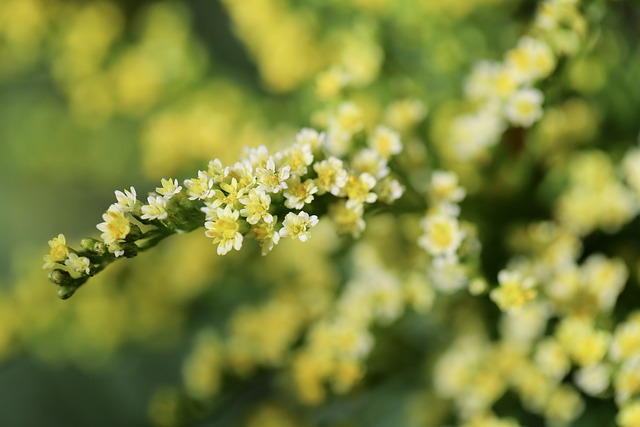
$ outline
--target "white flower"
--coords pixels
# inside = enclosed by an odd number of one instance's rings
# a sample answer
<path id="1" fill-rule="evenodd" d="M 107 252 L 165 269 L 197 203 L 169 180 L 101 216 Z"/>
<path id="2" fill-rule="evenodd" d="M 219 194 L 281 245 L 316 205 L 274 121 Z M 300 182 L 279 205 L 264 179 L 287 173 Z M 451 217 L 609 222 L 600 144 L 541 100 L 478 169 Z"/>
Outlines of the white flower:
<path id="1" fill-rule="evenodd" d="M 214 180 L 208 176 L 205 172 L 199 170 L 198 174 L 198 178 L 190 179 L 185 180 L 185 185 L 188 191 L 190 201 L 191 200 L 197 200 L 195 199 L 204 200 L 212 197 L 215 195 L 215 191 L 213 188 L 214 184 Z"/>
<path id="2" fill-rule="evenodd" d="M 388 204 L 392 204 L 396 200 L 400 198 L 404 193 L 405 189 L 398 180 L 388 177 L 387 177 L 377 183 L 376 193 L 378 194 L 378 200 L 384 203 Z"/>
<path id="3" fill-rule="evenodd" d="M 401 152 L 403 147 L 398 133 L 397 133 L 386 127 L 382 126 L 378 126 L 375 130 L 373 135 L 368 139 L 368 145 L 373 149 L 381 156 L 386 159 Z"/>
<path id="4" fill-rule="evenodd" d="M 353 158 L 351 162 L 351 165 L 354 171 L 358 173 L 368 173 L 377 179 L 381 179 L 388 175 L 390 171 L 387 165 L 387 160 L 376 150 L 370 148 L 366 148 L 359 151 Z"/>
<path id="5" fill-rule="evenodd" d="M 309 229 L 318 224 L 318 217 L 315 215 L 310 215 L 303 211 L 297 214 L 291 212 L 287 213 L 283 222 L 283 226 L 279 233 L 281 237 L 290 237 L 294 239 L 296 238 L 305 243 L 310 237 Z"/>
<path id="6" fill-rule="evenodd" d="M 290 172 L 290 168 L 288 165 L 277 169 L 273 158 L 269 158 L 265 168 L 260 167 L 256 169 L 256 172 L 258 187 L 266 192 L 277 193 L 287 188 L 286 180 L 289 178 Z"/>
<path id="7" fill-rule="evenodd" d="M 178 184 L 178 180 L 169 178 L 170 179 L 161 179 L 161 187 L 156 187 L 156 192 L 162 196 L 167 200 L 169 200 L 175 195 L 179 193 L 183 188 Z"/>
<path id="8" fill-rule="evenodd" d="M 537 292 L 535 288 L 535 280 L 531 277 L 525 277 L 518 271 L 501 270 L 498 275 L 499 287 L 493 289 L 490 293 L 490 297 L 499 307 L 502 311 L 513 311 L 519 309 L 532 300 L 537 297 Z"/>
<path id="9" fill-rule="evenodd" d="M 168 214 L 166 210 L 167 201 L 168 200 L 161 196 L 148 196 L 148 205 L 143 205 L 141 209 L 143 213 L 141 217 L 142 219 L 155 220 L 153 219 L 163 220 L 167 218 Z"/>
<path id="10" fill-rule="evenodd" d="M 315 182 L 318 188 L 318 194 L 321 195 L 328 192 L 334 195 L 339 195 L 343 188 L 347 183 L 349 179 L 349 175 L 344 166 L 342 160 L 332 156 L 327 159 L 313 165 L 313 167 L 317 175 Z"/>
<path id="11" fill-rule="evenodd" d="M 454 120 L 450 129 L 449 141 L 458 157 L 462 160 L 470 159 L 477 155 L 485 149 L 496 144 L 500 135 L 504 129 L 504 125 L 502 115 L 490 108 L 471 114 L 462 115 Z"/>
<path id="12" fill-rule="evenodd" d="M 263 256 L 270 252 L 273 248 L 279 241 L 281 236 L 275 229 L 277 217 L 273 217 L 273 221 L 269 223 L 265 222 L 260 222 L 253 227 L 252 231 L 254 234 L 256 239 L 260 244 Z"/>
<path id="13" fill-rule="evenodd" d="M 509 121 L 513 124 L 525 127 L 529 127 L 535 122 L 541 118 L 543 113 L 542 109 L 542 105 L 544 97 L 541 91 L 534 88 L 523 88 L 512 94 L 505 107 L 505 114 Z"/>
<path id="14" fill-rule="evenodd" d="M 80 257 L 74 253 L 70 253 L 64 264 L 71 269 L 74 273 L 81 274 L 90 274 L 90 260 L 85 257 Z"/>
<path id="15" fill-rule="evenodd" d="M 313 157 L 311 144 L 306 143 L 296 143 L 291 147 L 284 151 L 277 154 L 276 158 L 281 164 L 285 164 L 290 167 L 290 176 L 304 176 L 307 172 L 307 167 L 313 163 Z"/>
<path id="16" fill-rule="evenodd" d="M 430 255 L 438 257 L 443 256 L 449 258 L 455 258 L 457 250 L 460 246 L 465 234 L 461 229 L 456 218 L 450 216 L 439 214 L 434 214 L 424 218 L 422 222 L 424 233 L 418 240 L 418 244 L 424 248 Z"/>
<path id="17" fill-rule="evenodd" d="M 260 167 L 264 168 L 266 165 L 270 157 L 267 147 L 265 145 L 261 145 L 254 148 L 245 148 L 244 158 L 249 162 L 254 169 Z"/>
<path id="18" fill-rule="evenodd" d="M 291 209 L 302 209 L 305 204 L 311 203 L 314 198 L 313 194 L 317 193 L 318 189 L 313 180 L 309 179 L 303 182 L 298 178 L 296 178 L 288 181 L 288 187 L 283 194 L 286 198 L 285 202 L 285 206 Z"/>
<path id="19" fill-rule="evenodd" d="M 248 223 L 253 225 L 257 224 L 261 219 L 266 223 L 272 223 L 274 219 L 272 215 L 269 212 L 271 201 L 270 196 L 263 191 L 258 189 L 251 189 L 248 194 L 240 199 L 240 203 L 244 205 L 244 208 L 240 210 L 240 214 L 246 218 Z"/>
<path id="20" fill-rule="evenodd" d="M 465 190 L 458 185 L 458 176 L 454 173 L 445 171 L 437 170 L 432 173 L 429 191 L 430 195 L 438 202 L 449 202 L 458 203 L 462 201 L 466 194 Z"/>
<path id="21" fill-rule="evenodd" d="M 524 84 L 528 84 L 538 79 L 548 76 L 554 70 L 556 63 L 556 59 L 550 47 L 543 41 L 527 36 L 525 36 L 520 39 L 516 48 L 510 50 L 506 55 L 506 59 L 507 65 L 512 71 L 519 83 Z"/>
<path id="22" fill-rule="evenodd" d="M 232 210 L 230 206 L 223 208 L 217 208 L 215 217 L 205 223 L 206 230 L 204 235 L 213 238 L 213 244 L 218 244 L 217 252 L 220 256 L 228 253 L 231 249 L 240 250 L 243 242 L 243 235 L 239 232 L 240 226 L 238 222 L 239 214 L 238 210 Z"/>
<path id="23" fill-rule="evenodd" d="M 296 143 L 301 144 L 306 144 L 310 145 L 311 149 L 315 150 L 322 146 L 324 142 L 326 134 L 322 133 L 318 133 L 316 130 L 308 128 L 303 128 L 297 133 L 296 138 Z"/>
<path id="24" fill-rule="evenodd" d="M 351 205 L 346 203 L 346 201 L 340 201 L 330 206 L 330 211 L 331 217 L 335 224 L 339 233 L 350 234 L 355 238 L 359 238 L 366 226 L 365 220 L 363 218 L 363 213 L 364 209 L 362 204 Z"/>
<path id="25" fill-rule="evenodd" d="M 221 162 L 218 158 L 209 161 L 207 175 L 212 179 L 214 183 L 219 183 L 223 181 L 229 173 L 229 169 L 227 167 L 223 167 Z"/>
<path id="26" fill-rule="evenodd" d="M 115 195 L 117 200 L 117 204 L 115 205 L 125 213 L 134 211 L 137 201 L 137 196 L 135 188 L 132 186 L 129 191 L 124 189 L 124 193 L 121 191 L 115 191 Z"/>
<path id="27" fill-rule="evenodd" d="M 377 182 L 375 178 L 370 174 L 365 172 L 356 176 L 354 175 L 350 176 L 344 190 L 348 198 L 347 205 L 350 206 L 366 203 L 374 203 L 377 199 L 377 194 L 371 191 L 375 186 Z"/>

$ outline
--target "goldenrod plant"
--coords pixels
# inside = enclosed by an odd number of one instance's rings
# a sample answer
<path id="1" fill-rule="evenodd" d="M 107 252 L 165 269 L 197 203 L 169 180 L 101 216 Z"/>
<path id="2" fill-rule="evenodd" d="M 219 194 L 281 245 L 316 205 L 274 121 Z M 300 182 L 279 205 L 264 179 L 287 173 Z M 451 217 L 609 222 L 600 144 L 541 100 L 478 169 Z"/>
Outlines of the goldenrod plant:
<path id="1" fill-rule="evenodd" d="M 50 197 L 25 186 L 28 179 L 15 180 L 15 186 L 29 223 L 50 237 L 42 264 L 28 247 L 11 243 L 13 284 L 0 288 L 0 360 L 34 359 L 53 370 L 65 364 L 120 380 L 138 400 L 104 423 L 161 426 L 211 425 L 260 427 L 283 426 L 640 427 L 640 150 L 638 143 L 640 5 L 625 0 L 450 0 L 247 0 L 222 2 L 6 0 L 0 4 L 0 84 L 8 88 L 7 107 L 0 107 L 0 137 L 9 140 L 4 181 L 22 165 L 26 177 L 48 176 Z M 144 387 L 119 373 L 127 360 L 145 360 Z M 94 405 L 87 416 L 46 415 L 55 425 L 101 417 Z M 50 209 L 46 230 L 33 215 Z M 95 391 L 77 396 L 81 412 Z M 23 82 L 35 76 L 36 90 Z M 72 194 L 82 184 L 91 190 Z M 43 141 L 28 153 L 31 141 Z"/>

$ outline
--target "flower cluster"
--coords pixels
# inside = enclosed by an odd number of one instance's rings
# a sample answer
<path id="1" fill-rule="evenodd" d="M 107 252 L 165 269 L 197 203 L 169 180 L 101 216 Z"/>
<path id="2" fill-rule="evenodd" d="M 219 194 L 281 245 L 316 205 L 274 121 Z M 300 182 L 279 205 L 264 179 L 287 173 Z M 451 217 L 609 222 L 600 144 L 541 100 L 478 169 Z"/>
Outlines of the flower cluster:
<path id="1" fill-rule="evenodd" d="M 50 241 L 51 252 L 45 258 L 44 268 L 53 270 L 51 280 L 62 287 L 61 296 L 67 297 L 90 276 L 101 270 L 115 258 L 123 256 L 131 257 L 172 233 L 191 230 L 203 225 L 220 255 L 242 248 L 245 236 L 253 236 L 261 246 L 264 256 L 284 237 L 306 242 L 311 236 L 310 230 L 320 222 L 318 216 L 309 212 L 327 213 L 338 225 L 340 230 L 358 236 L 365 228 L 364 213 L 366 208 L 379 200 L 390 204 L 403 194 L 403 186 L 391 176 L 388 164 L 391 157 L 400 153 L 402 146 L 398 134 L 387 127 L 379 126 L 373 130 L 366 147 L 361 148 L 352 143 L 352 137 L 363 129 L 356 114 L 338 137 L 342 142 L 341 157 L 334 155 L 331 143 L 325 134 L 306 128 L 297 134 L 295 143 L 287 149 L 271 154 L 265 146 L 247 150 L 241 160 L 230 166 L 224 166 L 219 159 L 210 160 L 207 170 L 200 170 L 195 178 L 184 180 L 184 188 L 174 179 L 163 179 L 160 186 L 147 197 L 147 205 L 138 200 L 135 188 L 115 192 L 117 202 L 109 207 L 97 229 L 102 232 L 100 241 L 87 240 L 81 251 L 69 250 L 63 235 Z M 338 117 L 347 109 L 357 111 L 353 105 L 345 104 L 339 108 Z"/>
<path id="2" fill-rule="evenodd" d="M 452 122 L 448 139 L 449 149 L 457 159 L 466 160 L 477 158 L 497 143 L 501 134 L 508 126 L 529 128 L 542 117 L 543 92 L 534 87 L 536 83 L 547 77 L 554 71 L 560 55 L 576 52 L 577 46 L 567 44 L 567 39 L 575 40 L 584 35 L 584 23 L 576 1 L 546 0 L 540 4 L 529 35 L 525 35 L 520 38 L 516 47 L 506 52 L 502 61 L 481 61 L 476 64 L 466 80 L 464 87 L 466 98 L 474 107 L 472 112 L 457 116 Z"/>

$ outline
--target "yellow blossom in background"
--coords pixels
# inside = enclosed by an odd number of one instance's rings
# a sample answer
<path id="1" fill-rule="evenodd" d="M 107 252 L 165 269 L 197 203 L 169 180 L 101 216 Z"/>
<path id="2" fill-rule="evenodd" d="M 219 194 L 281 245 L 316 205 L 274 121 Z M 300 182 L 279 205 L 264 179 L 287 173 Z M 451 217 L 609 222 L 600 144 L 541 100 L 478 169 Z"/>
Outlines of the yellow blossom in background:
<path id="1" fill-rule="evenodd" d="M 498 274 L 499 287 L 491 291 L 490 296 L 493 301 L 504 311 L 517 310 L 534 299 L 537 295 L 534 278 L 528 277 L 523 277 L 519 272 L 513 271 L 503 270 Z"/>

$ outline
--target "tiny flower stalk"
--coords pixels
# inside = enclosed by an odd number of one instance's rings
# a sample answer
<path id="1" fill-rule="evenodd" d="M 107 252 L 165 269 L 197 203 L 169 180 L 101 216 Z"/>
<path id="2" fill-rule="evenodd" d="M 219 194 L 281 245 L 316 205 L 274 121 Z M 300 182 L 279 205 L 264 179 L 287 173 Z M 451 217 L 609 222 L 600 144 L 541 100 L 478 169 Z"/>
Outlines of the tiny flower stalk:
<path id="1" fill-rule="evenodd" d="M 272 155 L 265 146 L 247 150 L 239 162 L 225 167 L 219 159 L 210 160 L 206 170 L 198 171 L 197 177 L 185 180 L 183 186 L 175 179 L 162 179 L 160 186 L 147 196 L 146 203 L 140 201 L 135 188 L 115 192 L 116 200 L 102 216 L 103 221 L 97 225 L 101 238 L 82 238 L 78 250 L 68 246 L 63 234 L 49 241 L 50 252 L 44 258 L 44 269 L 51 270 L 49 280 L 59 287 L 58 293 L 61 299 L 68 298 L 91 277 L 119 258 L 131 258 L 153 247 L 170 235 L 189 232 L 201 227 L 205 227 L 205 235 L 211 239 L 219 256 L 234 250 L 240 250 L 247 240 L 254 237 L 265 256 L 284 237 L 305 242 L 311 238 L 312 230 L 324 216 L 335 222 L 339 231 L 358 237 L 366 227 L 365 212 L 392 203 L 403 195 L 406 187 L 390 172 L 389 163 L 402 149 L 401 137 L 390 128 L 376 127 L 368 138 L 363 138 L 363 130 L 357 123 L 353 106 L 342 107 L 344 124 L 349 128 L 331 137 L 341 139 L 341 149 L 336 151 L 326 135 L 311 129 L 302 129 L 291 146 Z"/>

